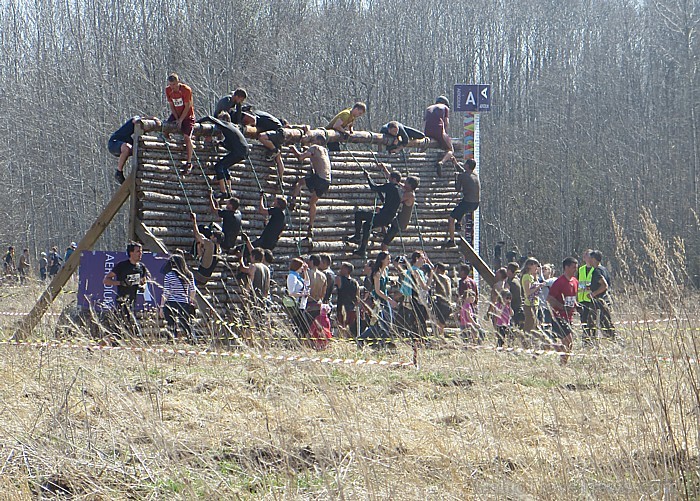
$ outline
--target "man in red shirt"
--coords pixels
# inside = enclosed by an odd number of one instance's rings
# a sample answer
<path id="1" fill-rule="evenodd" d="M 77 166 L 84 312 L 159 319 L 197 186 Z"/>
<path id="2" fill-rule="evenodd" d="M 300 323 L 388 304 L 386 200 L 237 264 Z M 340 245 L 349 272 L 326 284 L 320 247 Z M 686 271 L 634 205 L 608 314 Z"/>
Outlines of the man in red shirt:
<path id="1" fill-rule="evenodd" d="M 556 347 L 557 351 L 570 352 L 573 342 L 573 332 L 571 324 L 573 319 L 573 315 L 576 310 L 577 303 L 578 281 L 576 277 L 578 270 L 578 261 L 572 257 L 567 257 L 563 262 L 563 274 L 554 282 L 550 288 L 547 300 L 552 310 L 553 321 L 552 324 L 553 333 L 560 339 L 561 344 Z M 560 360 L 563 366 L 568 360 L 568 355 L 562 355 Z"/>
<path id="2" fill-rule="evenodd" d="M 166 96 L 171 112 L 168 122 L 176 122 L 178 128 L 184 136 L 187 153 L 187 159 L 183 174 L 187 174 L 191 171 L 192 165 L 191 161 L 193 152 L 192 139 L 191 137 L 195 121 L 195 115 L 193 105 L 193 98 L 192 91 L 190 87 L 180 82 L 177 74 L 173 73 L 168 76 L 165 92 Z"/>

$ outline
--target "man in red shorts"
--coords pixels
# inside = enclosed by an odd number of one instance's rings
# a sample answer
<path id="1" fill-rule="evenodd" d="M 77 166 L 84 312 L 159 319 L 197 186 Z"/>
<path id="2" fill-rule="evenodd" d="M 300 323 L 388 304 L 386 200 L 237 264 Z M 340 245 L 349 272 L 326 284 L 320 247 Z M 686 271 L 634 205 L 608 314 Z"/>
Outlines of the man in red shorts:
<path id="1" fill-rule="evenodd" d="M 424 132 L 426 136 L 437 141 L 445 152 L 443 159 L 437 162 L 437 172 L 438 176 L 442 176 L 442 168 L 447 161 L 451 161 L 457 166 L 457 161 L 454 155 L 454 150 L 450 136 L 448 132 L 449 124 L 449 100 L 444 96 L 440 96 L 436 99 L 436 103 L 428 107 L 425 112 L 424 119 Z"/>
<path id="2" fill-rule="evenodd" d="M 553 318 L 552 325 L 553 334 L 559 339 L 561 344 L 556 346 L 557 351 L 570 352 L 573 342 L 573 332 L 572 325 L 573 315 L 576 310 L 577 303 L 578 283 L 576 276 L 578 269 L 578 261 L 572 257 L 567 257 L 563 262 L 563 273 L 551 286 L 547 300 L 552 310 L 552 314 Z M 566 364 L 569 355 L 563 354 L 560 360 L 562 365 Z"/>
<path id="3" fill-rule="evenodd" d="M 187 174 L 192 170 L 192 165 L 191 161 L 193 152 L 192 138 L 191 137 L 195 121 L 195 115 L 193 105 L 193 98 L 192 91 L 190 87 L 180 82 L 178 74 L 172 73 L 167 77 L 167 85 L 165 92 L 168 103 L 171 110 L 171 114 L 167 121 L 176 123 L 178 128 L 184 136 L 187 153 L 187 158 L 183 174 Z"/>

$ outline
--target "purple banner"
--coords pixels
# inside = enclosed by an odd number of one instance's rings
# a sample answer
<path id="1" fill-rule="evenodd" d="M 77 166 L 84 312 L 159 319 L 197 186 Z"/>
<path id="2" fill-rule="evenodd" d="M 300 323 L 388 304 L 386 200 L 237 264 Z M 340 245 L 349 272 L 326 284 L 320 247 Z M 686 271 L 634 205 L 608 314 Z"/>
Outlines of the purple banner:
<path id="1" fill-rule="evenodd" d="M 80 256 L 78 305 L 83 308 L 91 307 L 98 311 L 105 311 L 113 308 L 117 290 L 117 286 L 107 286 L 103 284 L 104 277 L 109 274 L 117 263 L 128 259 L 126 252 L 93 251 L 82 251 Z M 143 290 L 137 294 L 136 310 L 155 308 L 160 302 L 164 275 L 160 271 L 168 259 L 166 255 L 143 252 L 142 261 L 150 273 L 150 279 Z"/>

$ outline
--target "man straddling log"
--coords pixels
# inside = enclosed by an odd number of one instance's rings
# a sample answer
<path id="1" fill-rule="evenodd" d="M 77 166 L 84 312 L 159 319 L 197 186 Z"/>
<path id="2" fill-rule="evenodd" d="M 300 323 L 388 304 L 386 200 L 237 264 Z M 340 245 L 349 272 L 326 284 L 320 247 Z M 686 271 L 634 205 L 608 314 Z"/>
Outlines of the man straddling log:
<path id="1" fill-rule="evenodd" d="M 210 122 L 214 124 L 217 131 L 223 133 L 223 139 L 220 144 L 229 152 L 214 165 L 216 176 L 220 191 L 218 198 L 231 198 L 231 177 L 229 172 L 229 168 L 247 157 L 249 145 L 238 126 L 231 123 L 229 114 L 226 112 L 221 112 L 217 118 L 209 116 L 201 118 L 200 123 Z"/>

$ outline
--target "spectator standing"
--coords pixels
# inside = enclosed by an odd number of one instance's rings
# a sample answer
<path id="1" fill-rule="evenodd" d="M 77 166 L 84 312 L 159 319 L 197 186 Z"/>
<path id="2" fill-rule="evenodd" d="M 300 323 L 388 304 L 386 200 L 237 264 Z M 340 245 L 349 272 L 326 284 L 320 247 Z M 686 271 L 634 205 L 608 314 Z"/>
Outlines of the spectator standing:
<path id="1" fill-rule="evenodd" d="M 3 261 L 4 273 L 8 276 L 14 276 L 16 271 L 15 258 L 15 250 L 13 246 L 9 246 L 6 254 Z"/>
<path id="2" fill-rule="evenodd" d="M 141 244 L 131 241 L 127 246 L 128 259 L 117 263 L 112 270 L 103 279 L 103 285 L 118 287 L 115 302 L 117 315 L 132 334 L 140 334 L 140 328 L 134 313 L 134 309 L 138 291 L 144 287 L 150 275 L 149 271 L 141 261 L 143 250 Z"/>
<path id="3" fill-rule="evenodd" d="M 22 254 L 19 259 L 18 267 L 18 271 L 21 285 L 26 283 L 30 268 L 31 268 L 30 261 L 29 248 L 24 248 Z"/>
<path id="4" fill-rule="evenodd" d="M 49 278 L 52 278 L 58 273 L 62 266 L 63 260 L 58 252 L 58 247 L 54 245 L 51 249 L 48 260 L 49 260 Z"/>
<path id="5" fill-rule="evenodd" d="M 285 303 L 286 308 L 297 330 L 297 335 L 299 339 L 305 338 L 309 331 L 309 322 L 306 310 L 308 299 L 310 282 L 308 274 L 308 266 L 301 258 L 293 258 L 290 262 L 290 270 L 287 279 L 287 295 L 292 300 Z"/>
<path id="6" fill-rule="evenodd" d="M 452 283 L 450 278 L 447 273 L 448 269 L 448 265 L 444 263 L 437 263 L 431 273 L 429 282 L 433 291 L 433 309 L 437 326 L 437 334 L 442 337 L 444 333 L 444 329 L 452 314 L 451 300 L 452 294 Z"/>
<path id="7" fill-rule="evenodd" d="M 48 267 L 48 261 L 46 252 L 41 251 L 40 255 L 39 264 L 40 280 L 45 281 L 47 277 Z"/>
<path id="8" fill-rule="evenodd" d="M 582 340 L 584 344 L 591 344 L 594 340 L 596 328 L 595 309 L 590 296 L 590 286 L 592 279 L 594 269 L 590 254 L 593 249 L 586 249 L 582 257 L 584 264 L 579 267 L 577 275 L 578 285 L 577 301 L 580 309 L 580 314 L 583 331 L 583 335 Z"/>
<path id="9" fill-rule="evenodd" d="M 511 306 L 513 314 L 512 319 L 512 326 L 522 330 L 524 326 L 524 322 L 525 318 L 523 306 L 523 297 L 520 276 L 519 277 L 520 267 L 517 262 L 510 262 L 506 267 L 506 273 L 507 277 L 506 282 L 506 287 L 512 295 Z"/>
<path id="10" fill-rule="evenodd" d="M 369 280 L 372 285 L 371 294 L 374 304 L 369 321 L 370 326 L 362 332 L 358 339 L 358 344 L 361 346 L 367 342 L 376 347 L 384 347 L 390 335 L 390 330 L 393 323 L 393 308 L 397 307 L 398 303 L 388 295 L 388 269 L 391 263 L 391 257 L 389 253 L 380 251 L 375 261 L 372 265 Z"/>
<path id="11" fill-rule="evenodd" d="M 503 290 L 497 299 L 494 308 L 493 318 L 496 329 L 497 343 L 497 347 L 503 347 L 506 341 L 507 340 L 511 339 L 512 335 L 510 328 L 512 315 L 511 302 L 512 296 L 509 290 Z"/>
<path id="12" fill-rule="evenodd" d="M 162 297 L 159 313 L 161 317 L 165 319 L 173 339 L 178 339 L 178 335 L 184 335 L 186 339 L 192 339 L 192 320 L 194 315 L 196 290 L 193 273 L 189 269 L 183 256 L 175 253 L 169 260 L 169 271 L 165 274 Z"/>
<path id="13" fill-rule="evenodd" d="M 590 254 L 590 261 L 594 269 L 591 279 L 590 288 L 590 297 L 594 307 L 595 313 L 599 315 L 602 333 L 604 337 L 611 339 L 615 339 L 615 328 L 612 320 L 611 311 L 611 306 L 612 302 L 610 292 L 611 278 L 608 270 L 601 263 L 603 257 L 601 251 L 597 250 L 593 250 Z"/>
<path id="14" fill-rule="evenodd" d="M 348 262 L 343 262 L 337 276 L 334 281 L 337 288 L 337 320 L 339 328 L 344 329 L 349 329 L 352 338 L 356 339 L 358 334 L 357 325 L 357 309 L 359 297 L 359 284 L 352 276 L 354 269 L 353 263 Z"/>
<path id="15" fill-rule="evenodd" d="M 524 299 L 523 303 L 524 317 L 524 330 L 527 334 L 533 330 L 537 329 L 538 325 L 537 312 L 539 308 L 539 293 L 543 284 L 537 280 L 540 264 L 535 258 L 528 258 L 524 264 L 521 280 L 521 285 Z"/>

